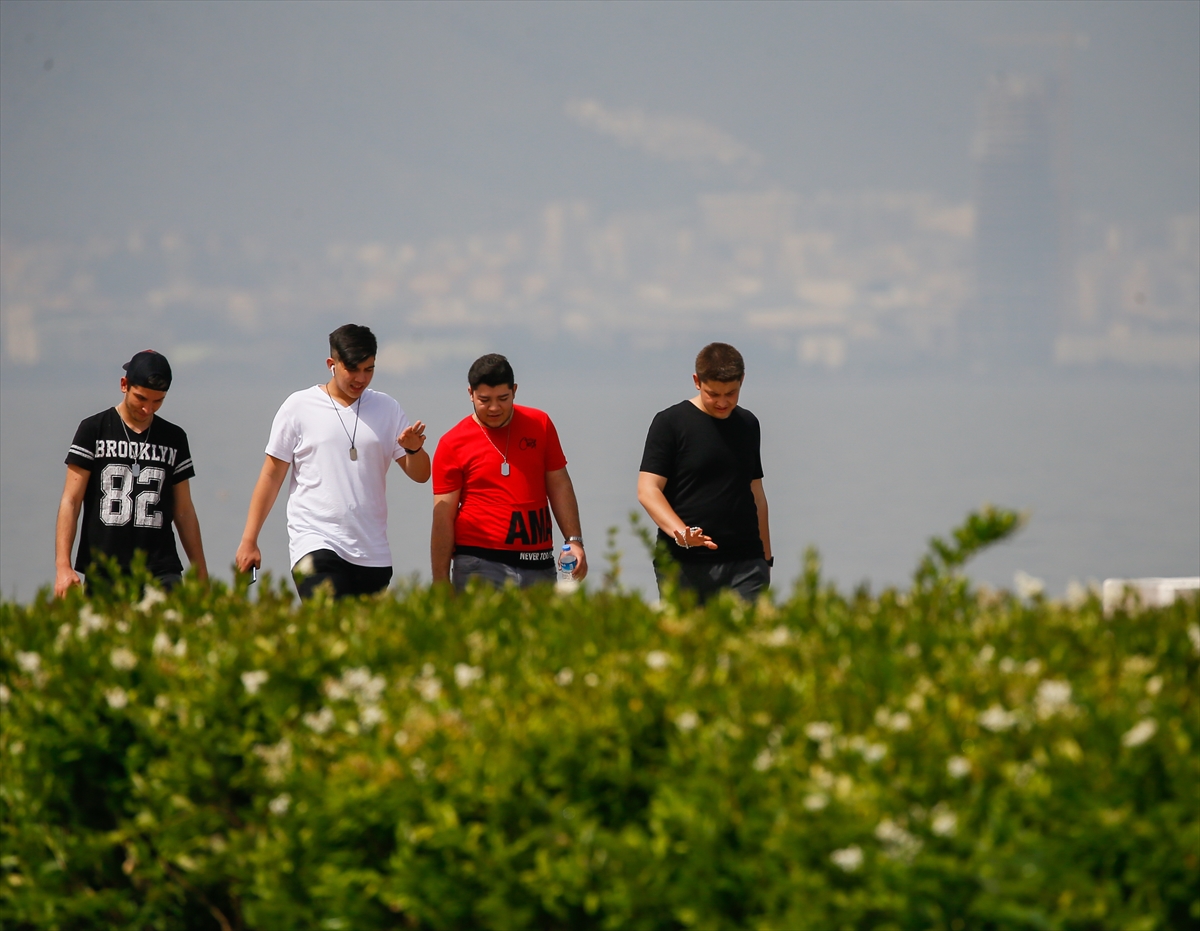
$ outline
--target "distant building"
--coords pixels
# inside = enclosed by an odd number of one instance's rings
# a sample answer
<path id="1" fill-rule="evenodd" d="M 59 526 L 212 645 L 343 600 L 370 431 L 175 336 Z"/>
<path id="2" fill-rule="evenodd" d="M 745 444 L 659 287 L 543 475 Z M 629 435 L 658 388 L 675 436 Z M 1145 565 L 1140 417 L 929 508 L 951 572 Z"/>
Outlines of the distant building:
<path id="1" fill-rule="evenodd" d="M 963 324 L 963 348 L 973 362 L 999 368 L 1051 365 L 1063 314 L 1067 261 L 1065 238 L 1066 184 L 1063 172 L 1064 129 L 1054 84 L 1043 79 L 1019 75 L 1002 75 L 991 78 L 982 100 L 980 125 L 974 148 L 976 179 L 976 302 Z"/>

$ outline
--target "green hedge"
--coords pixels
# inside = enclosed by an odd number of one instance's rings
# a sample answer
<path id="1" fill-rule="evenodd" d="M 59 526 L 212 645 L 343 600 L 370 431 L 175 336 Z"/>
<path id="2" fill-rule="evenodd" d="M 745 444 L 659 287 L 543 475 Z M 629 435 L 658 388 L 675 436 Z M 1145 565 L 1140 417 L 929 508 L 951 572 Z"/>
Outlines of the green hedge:
<path id="1" fill-rule="evenodd" d="M 1196 601 L 1105 618 L 1094 594 L 1073 605 L 972 588 L 956 571 L 972 552 L 1016 528 L 1015 514 L 974 514 L 950 542 L 935 541 L 908 591 L 842 593 L 822 582 L 814 555 L 787 600 L 748 607 L 725 595 L 700 610 L 677 600 L 655 606 L 617 589 L 615 560 L 604 592 L 476 591 L 460 597 L 416 585 L 376 599 L 301 603 L 267 579 L 255 604 L 244 589 L 187 582 L 166 600 L 142 596 L 138 576 L 101 593 L 2 606 L 0 923 L 6 928 L 728 928 L 1167 929 L 1200 923 L 1200 706 L 1196 700 L 1200 631 Z"/>

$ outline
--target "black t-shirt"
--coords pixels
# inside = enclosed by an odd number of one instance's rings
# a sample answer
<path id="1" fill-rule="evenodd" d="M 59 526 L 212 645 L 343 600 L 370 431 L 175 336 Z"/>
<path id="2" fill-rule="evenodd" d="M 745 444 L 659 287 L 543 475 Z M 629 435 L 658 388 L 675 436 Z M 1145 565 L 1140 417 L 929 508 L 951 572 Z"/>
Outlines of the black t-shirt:
<path id="1" fill-rule="evenodd" d="M 676 559 L 691 562 L 721 562 L 764 557 L 764 548 L 759 532 L 757 510 L 750 483 L 763 477 L 760 449 L 760 425 L 754 414 L 737 406 L 727 419 L 717 419 L 686 400 L 656 414 L 648 432 L 640 470 L 666 477 L 665 497 L 680 518 L 689 526 L 701 526 L 719 547 L 714 551 L 704 547 L 681 548 L 660 529 L 658 535 Z"/>
<path id="2" fill-rule="evenodd" d="M 138 434 L 127 428 L 114 407 L 81 421 L 65 461 L 90 472 L 83 503 L 83 522 L 75 564 L 76 571 L 86 571 L 97 552 L 114 557 L 127 570 L 137 549 L 146 552 L 148 570 L 155 576 L 183 572 L 172 527 L 174 512 L 174 485 L 195 476 L 186 433 L 175 425 L 155 415 L 148 430 Z"/>

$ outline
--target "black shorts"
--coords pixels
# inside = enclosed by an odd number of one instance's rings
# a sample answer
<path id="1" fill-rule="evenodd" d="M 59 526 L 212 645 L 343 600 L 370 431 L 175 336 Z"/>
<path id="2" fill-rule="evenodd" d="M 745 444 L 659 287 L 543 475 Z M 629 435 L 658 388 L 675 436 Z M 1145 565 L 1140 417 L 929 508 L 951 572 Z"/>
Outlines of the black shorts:
<path id="1" fill-rule="evenodd" d="M 375 594 L 387 588 L 393 572 L 392 567 L 366 567 L 355 565 L 341 558 L 332 550 L 322 549 L 311 552 L 301 559 L 293 570 L 293 578 L 301 598 L 306 599 L 310 598 L 318 585 L 327 581 L 332 585 L 334 595 L 339 598 Z M 308 559 L 312 562 L 311 572 L 303 573 L 299 569 Z"/>

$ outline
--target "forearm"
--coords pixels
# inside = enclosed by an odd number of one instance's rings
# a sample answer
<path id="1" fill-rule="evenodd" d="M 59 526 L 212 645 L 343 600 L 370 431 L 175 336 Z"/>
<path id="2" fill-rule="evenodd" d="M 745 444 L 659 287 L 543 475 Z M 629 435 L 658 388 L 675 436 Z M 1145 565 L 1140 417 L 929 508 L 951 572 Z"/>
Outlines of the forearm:
<path id="1" fill-rule="evenodd" d="M 769 560 L 773 558 L 773 553 L 770 536 L 768 513 L 768 508 L 765 496 L 758 503 L 758 518 L 759 534 L 763 545 L 764 553 L 764 557 Z"/>
<path id="2" fill-rule="evenodd" d="M 551 510 L 563 536 L 582 536 L 577 499 L 569 476 L 565 469 L 555 473 L 547 473 L 546 489 Z"/>
<path id="3" fill-rule="evenodd" d="M 201 580 L 207 579 L 208 575 L 198 518 L 193 507 L 176 513 L 175 523 L 179 538 L 191 566 L 195 568 L 198 576 Z"/>
<path id="4" fill-rule="evenodd" d="M 424 483 L 428 481 L 431 475 L 431 461 L 427 452 L 422 449 L 414 454 L 407 454 L 396 461 L 399 466 L 412 481 L 419 483 Z"/>
<path id="5" fill-rule="evenodd" d="M 685 529 L 687 525 L 675 512 L 666 498 L 662 490 L 652 486 L 644 486 L 640 484 L 638 491 L 638 499 L 640 503 L 654 522 L 668 537 L 675 538 L 676 532 Z"/>
<path id="6" fill-rule="evenodd" d="M 55 561 L 56 569 L 71 569 L 71 556 L 74 545 L 79 513 L 81 509 L 81 502 L 72 501 L 64 497 L 60 504 L 57 516 L 55 538 Z"/>
<path id="7" fill-rule="evenodd" d="M 280 462 L 282 469 L 272 464 L 269 456 L 267 461 L 264 465 L 252 494 L 241 542 L 257 545 L 258 536 L 277 498 L 288 464 Z"/>
<path id="8" fill-rule="evenodd" d="M 433 581 L 449 581 L 451 564 L 454 548 L 454 522 L 452 513 L 448 516 L 441 514 L 435 509 L 431 535 L 431 568 Z"/>

